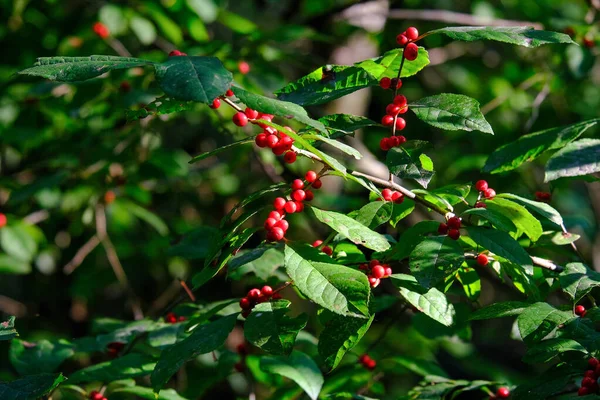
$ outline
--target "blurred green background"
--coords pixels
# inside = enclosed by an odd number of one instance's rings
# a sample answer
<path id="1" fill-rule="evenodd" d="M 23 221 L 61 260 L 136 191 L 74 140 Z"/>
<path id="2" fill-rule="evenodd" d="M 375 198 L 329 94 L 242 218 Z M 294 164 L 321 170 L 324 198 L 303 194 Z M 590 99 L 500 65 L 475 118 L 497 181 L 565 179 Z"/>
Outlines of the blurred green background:
<path id="1" fill-rule="evenodd" d="M 599 184 L 562 179 L 550 186 L 543 183 L 543 158 L 504 175 L 484 176 L 479 171 L 491 151 L 527 133 L 600 116 L 599 12 L 590 2 L 581 0 L 427 1 L 225 0 L 100 1 L 84 0 L 0 0 L 0 212 L 7 214 L 10 229 L 0 230 L 0 317 L 16 314 L 18 330 L 25 341 L 51 337 L 75 338 L 90 334 L 90 321 L 98 317 L 133 318 L 129 293 L 119 281 L 102 244 L 78 261 L 97 231 L 97 207 L 107 202 L 107 191 L 117 198 L 105 206 L 107 231 L 131 288 L 145 315 L 156 316 L 180 294 L 179 279 L 187 279 L 202 267 L 202 241 L 194 242 L 194 252 L 174 247 L 185 232 L 201 227 L 216 226 L 233 205 L 249 194 L 283 178 L 288 181 L 314 166 L 305 160 L 286 167 L 270 153 L 257 151 L 252 145 L 238 147 L 196 164 L 188 164 L 190 157 L 251 135 L 251 128 L 239 129 L 231 123 L 232 111 L 224 108 L 214 111 L 200 104 L 191 111 L 126 122 L 125 109 L 138 109 L 161 95 L 150 72 L 139 69 L 112 72 L 107 76 L 77 84 L 61 84 L 14 76 L 15 72 L 32 65 L 38 56 L 128 55 L 162 61 L 176 48 L 189 54 L 219 56 L 241 86 L 266 95 L 325 64 L 348 64 L 379 55 L 395 46 L 395 36 L 411 25 L 423 32 L 448 25 L 517 24 L 570 33 L 579 46 L 544 46 L 536 49 L 520 48 L 495 42 L 451 43 L 442 36 L 426 38 L 422 44 L 430 50 L 431 65 L 418 75 L 404 80 L 403 92 L 410 100 L 443 92 L 466 94 L 478 100 L 496 135 L 438 131 L 411 117 L 405 132 L 406 138 L 432 141 L 433 147 L 428 153 L 437 168 L 431 188 L 485 178 L 499 192 L 509 192 L 532 198 L 536 190 L 553 192 L 552 204 L 563 214 L 568 231 L 582 235 L 577 245 L 590 266 L 600 269 L 599 251 L 600 189 Z M 426 318 L 405 314 L 372 354 L 379 359 L 390 353 L 437 358 L 453 377 L 495 379 L 517 383 L 533 373 L 520 360 L 523 344 L 511 339 L 511 321 L 495 320 L 447 332 L 430 329 Z M 315 117 L 338 112 L 364 115 L 379 122 L 390 94 L 378 88 L 364 90 L 323 107 L 308 108 Z M 369 197 L 363 189 L 329 176 L 315 203 L 322 207 L 346 212 L 364 205 Z M 226 398 L 240 388 L 235 380 L 214 385 L 202 368 L 190 371 L 184 392 L 191 398 Z M 224 275 L 215 279 L 198 295 L 201 302 L 242 296 L 252 284 L 262 285 L 262 279 L 252 274 L 240 280 L 226 280 Z M 375 128 L 357 134 L 356 146 L 365 146 L 374 156 L 360 166 L 383 177 L 378 160 L 385 158 L 377 145 L 386 131 Z M 311 241 L 328 235 L 327 229 L 302 215 L 293 216 L 289 239 Z M 519 293 L 500 284 L 490 274 L 484 278 L 480 303 L 521 298 Z M 388 395 L 405 393 L 418 379 L 403 373 L 403 379 L 383 378 L 377 385 L 386 385 Z M 8 344 L 0 344 L 0 381 L 16 377 L 7 360 Z M 423 218 L 435 219 L 422 209 L 401 223 L 400 231 Z M 91 29 L 98 20 L 108 27 L 111 36 L 102 40 Z M 78 358 L 62 368 L 67 372 L 94 361 Z M 384 327 L 377 320 L 363 344 L 364 348 Z M 542 255 L 559 260 L 567 255 L 541 248 Z M 249 224 L 260 226 L 265 216 L 257 215 Z M 244 60 L 251 70 L 243 75 L 238 66 Z M 261 239 L 257 234 L 248 245 L 257 245 Z M 591 129 L 585 136 L 598 135 Z"/>

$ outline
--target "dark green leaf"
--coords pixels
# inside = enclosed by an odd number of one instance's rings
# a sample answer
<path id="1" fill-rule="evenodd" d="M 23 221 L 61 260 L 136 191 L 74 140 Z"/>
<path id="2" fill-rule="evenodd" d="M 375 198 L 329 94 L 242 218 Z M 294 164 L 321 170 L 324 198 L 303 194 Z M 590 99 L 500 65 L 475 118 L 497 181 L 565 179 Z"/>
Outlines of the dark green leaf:
<path id="1" fill-rule="evenodd" d="M 173 389 L 166 389 L 162 390 L 158 395 L 150 388 L 138 386 L 127 386 L 125 387 L 121 387 L 111 391 L 110 393 L 111 397 L 121 395 L 119 394 L 129 395 L 133 395 L 139 398 L 150 400 L 185 400 L 187 399 L 181 396 Z"/>
<path id="2" fill-rule="evenodd" d="M 565 34 L 551 31 L 535 30 L 534 28 L 525 26 L 518 27 L 508 26 L 503 27 L 481 26 L 463 26 L 461 27 L 448 27 L 431 31 L 427 33 L 428 35 L 435 34 L 443 34 L 454 40 L 468 41 L 487 40 L 497 41 L 512 44 L 528 47 L 535 47 L 546 44 L 570 43 L 574 43 L 570 36 Z"/>
<path id="3" fill-rule="evenodd" d="M 466 198 L 471 190 L 471 186 L 467 184 L 451 184 L 453 185 L 448 185 L 435 189 L 431 193 L 444 199 L 448 201 L 452 205 L 454 205 L 462 202 L 466 202 Z"/>
<path id="4" fill-rule="evenodd" d="M 546 218 L 550 221 L 560 226 L 564 225 L 563 224 L 563 220 L 559 212 L 555 209 L 549 205 L 545 203 L 532 200 L 508 193 L 504 193 L 497 195 L 497 198 L 506 198 L 527 208 L 528 210 Z"/>
<path id="5" fill-rule="evenodd" d="M 175 57 L 169 57 L 167 61 L 154 65 L 158 82 L 162 90 L 169 96 L 176 99 L 206 103 L 211 103 L 214 99 L 223 94 L 231 87 L 232 81 L 232 74 L 224 68 L 220 60 L 214 57 L 188 56 L 177 56 Z"/>
<path id="6" fill-rule="evenodd" d="M 510 219 L 513 224 L 521 231 L 525 233 L 533 242 L 537 241 L 543 232 L 541 224 L 526 208 L 512 201 L 498 197 L 486 202 L 487 209 L 498 214 L 503 214 Z"/>
<path id="7" fill-rule="evenodd" d="M 512 316 L 516 316 L 518 315 L 531 304 L 517 301 L 508 301 L 506 302 L 502 302 L 494 303 L 490 305 L 477 310 L 472 314 L 470 315 L 469 320 L 481 320 L 505 317 Z"/>
<path id="8" fill-rule="evenodd" d="M 546 165 L 545 183 L 563 177 L 571 177 L 582 176 L 596 173 L 600 171 L 600 139 L 582 139 L 568 144 L 553 155 Z"/>
<path id="9" fill-rule="evenodd" d="M 130 353 L 110 361 L 97 364 L 91 366 L 77 371 L 69 377 L 69 382 L 74 383 L 98 381 L 110 381 L 119 379 L 130 378 L 147 375 L 151 373 L 155 367 L 156 363 L 150 356 L 137 353 Z"/>
<path id="10" fill-rule="evenodd" d="M 316 140 L 321 141 L 331 146 L 336 148 L 344 153 L 349 155 L 353 157 L 357 160 L 363 158 L 360 152 L 354 148 L 337 140 L 328 138 L 323 136 L 315 135 L 304 135 L 303 138 L 310 140 Z"/>
<path id="11" fill-rule="evenodd" d="M 468 217 L 468 220 L 471 221 L 471 216 L 475 216 L 479 218 L 490 222 L 496 228 L 506 232 L 515 232 L 517 228 L 513 223 L 510 218 L 504 215 L 504 213 L 498 211 L 493 209 L 481 208 L 472 208 L 466 210 L 461 214 L 463 218 Z"/>
<path id="12" fill-rule="evenodd" d="M 46 394 L 51 392 L 63 382 L 67 379 L 61 374 L 40 374 L 38 375 L 32 375 L 16 380 L 9 382 L 0 382 L 0 398 L 3 400 L 34 400 L 42 398 Z"/>
<path id="13" fill-rule="evenodd" d="M 447 93 L 423 98 L 409 105 L 409 109 L 415 113 L 418 118 L 427 123 L 441 129 L 450 130 L 459 130 L 472 131 L 476 130 L 485 133 L 493 134 L 493 130 L 481 112 L 479 106 L 479 102 L 467 96 Z"/>
<path id="14" fill-rule="evenodd" d="M 335 313 L 347 316 L 369 316 L 368 306 L 370 294 L 370 287 L 366 275 L 357 270 L 333 263 L 330 258 L 321 254 L 311 247 L 292 247 L 285 245 L 285 267 L 288 274 L 293 280 L 295 285 L 303 294 L 316 303 Z"/>
<path id="15" fill-rule="evenodd" d="M 396 147 L 387 152 L 386 163 L 391 173 L 402 179 L 413 179 L 426 189 L 434 174 L 433 163 L 429 157 L 422 153 L 423 149 L 407 150 L 403 147 Z"/>
<path id="16" fill-rule="evenodd" d="M 403 356 L 395 356 L 390 359 L 386 360 L 386 362 L 389 360 L 395 364 L 412 372 L 423 377 L 434 376 L 447 377 L 447 375 L 443 369 L 436 363 L 426 360 Z"/>
<path id="17" fill-rule="evenodd" d="M 531 266 L 532 262 L 531 258 L 524 249 L 520 246 L 518 242 L 505 232 L 493 229 L 488 229 L 469 226 L 466 229 L 470 237 L 479 245 L 493 253 L 512 262 L 517 265 L 522 266 Z"/>
<path id="18" fill-rule="evenodd" d="M 135 58 L 98 55 L 93 55 L 86 57 L 39 57 L 33 67 L 17 72 L 20 74 L 43 77 L 52 80 L 67 82 L 83 81 L 89 79 L 99 76 L 111 70 L 124 69 L 155 64 L 147 60 Z"/>
<path id="19" fill-rule="evenodd" d="M 409 257 L 410 254 L 413 250 L 425 237 L 428 234 L 436 232 L 439 226 L 439 222 L 433 221 L 421 221 L 416 224 L 408 228 L 401 236 L 398 241 L 386 256 L 387 259 L 396 260 L 402 260 Z"/>
<path id="20" fill-rule="evenodd" d="M 436 286 L 443 281 L 445 278 L 454 274 L 464 261 L 464 253 L 458 242 L 447 236 L 434 236 L 436 237 L 427 238 L 417 245 L 410 255 L 409 260 L 410 269 L 417 281 L 423 286 L 429 288 Z"/>
<path id="21" fill-rule="evenodd" d="M 211 352 L 222 346 L 231 331 L 233 330 L 238 314 L 231 314 L 208 324 L 197 327 L 190 336 L 183 340 L 164 350 L 161 354 L 160 358 L 151 376 L 152 387 L 157 393 L 179 369 L 186 361 L 199 355 Z"/>
<path id="22" fill-rule="evenodd" d="M 268 356 L 261 358 L 260 363 L 261 369 L 267 372 L 282 375 L 296 382 L 308 395 L 312 400 L 316 400 L 318 397 L 324 382 L 321 372 L 313 360 L 307 355 L 298 351 L 294 351 L 289 357 L 277 356 Z"/>
<path id="23" fill-rule="evenodd" d="M 356 212 L 354 219 L 361 224 L 366 226 L 371 229 L 374 229 L 388 221 L 391 217 L 394 204 L 390 202 L 380 201 L 374 201 L 364 206 Z"/>
<path id="24" fill-rule="evenodd" d="M 345 354 L 353 348 L 359 342 L 370 327 L 375 315 L 367 320 L 360 318 L 355 318 L 333 314 L 328 316 L 327 320 L 324 324 L 324 328 L 319 335 L 318 351 L 322 358 L 326 370 L 330 371 L 336 368 L 342 360 Z"/>
<path id="25" fill-rule="evenodd" d="M 537 302 L 526 308 L 517 318 L 517 323 L 519 330 L 521 336 L 526 343 L 532 343 L 541 341 L 547 335 L 558 325 L 564 323 L 573 318 L 573 313 L 569 311 L 560 311 L 549 304 L 544 302 Z"/>
<path id="26" fill-rule="evenodd" d="M 18 333 L 14 327 L 15 323 L 15 316 L 9 316 L 7 321 L 0 322 L 0 341 L 10 340 L 11 339 L 18 336 Z"/>
<path id="27" fill-rule="evenodd" d="M 11 342 L 9 357 L 11 363 L 20 375 L 31 375 L 41 373 L 50 373 L 55 371 L 63 361 L 70 357 L 74 354 L 74 349 L 72 344 L 65 340 L 50 341 L 43 339 L 34 343 L 30 343 L 16 339 Z"/>
<path id="28" fill-rule="evenodd" d="M 524 163 L 535 159 L 547 150 L 558 149 L 562 148 L 585 132 L 589 128 L 597 124 L 600 120 L 597 118 L 557 128 L 553 128 L 521 136 L 518 140 L 504 145 L 496 150 L 491 154 L 482 170 L 488 173 L 498 173 L 508 171 L 515 169 Z"/>
<path id="29" fill-rule="evenodd" d="M 211 247 L 214 241 L 218 239 L 217 235 L 219 231 L 211 226 L 206 226 L 204 227 L 200 227 L 189 232 L 184 235 L 180 242 L 168 249 L 168 255 L 173 256 L 177 256 L 192 260 L 206 258 Z"/>
<path id="30" fill-rule="evenodd" d="M 220 147 L 214 150 L 207 152 L 201 154 L 192 158 L 189 162 L 191 164 L 205 159 L 220 153 L 233 147 L 236 147 L 240 145 L 254 142 L 254 138 L 246 138 Z"/>
<path id="31" fill-rule="evenodd" d="M 150 103 L 143 106 L 143 107 L 136 109 L 127 109 L 125 113 L 127 121 L 132 121 L 145 118 L 151 115 L 159 115 L 168 114 L 190 110 L 194 105 L 194 103 L 166 97 L 159 97 Z"/>
<path id="32" fill-rule="evenodd" d="M 600 286 L 600 273 L 590 269 L 581 263 L 569 263 L 566 266 L 564 271 L 559 275 L 559 282 L 564 291 L 569 295 L 575 304 L 577 303 L 588 293 L 595 287 Z"/>
<path id="33" fill-rule="evenodd" d="M 378 123 L 365 117 L 346 114 L 331 114 L 318 119 L 327 127 L 328 130 L 339 131 L 346 133 L 351 133 L 357 130 L 370 126 L 378 126 Z"/>
<path id="34" fill-rule="evenodd" d="M 574 340 L 565 338 L 551 338 L 543 341 L 529 348 L 523 359 L 523 361 L 530 364 L 543 363 L 547 362 L 567 351 L 575 351 L 583 353 L 588 353 L 586 349 L 579 343 Z"/>
<path id="35" fill-rule="evenodd" d="M 304 314 L 294 318 L 286 315 L 290 302 L 286 300 L 280 300 L 278 301 L 261 303 L 254 307 L 251 313 L 246 319 L 244 327 L 244 335 L 249 342 L 265 351 L 275 354 L 282 354 L 286 355 L 290 354 L 293 349 L 298 332 L 306 326 L 307 320 L 307 316 Z"/>
<path id="36" fill-rule="evenodd" d="M 223 310 L 227 311 L 226 309 L 230 306 L 239 302 L 239 299 L 235 298 L 236 299 L 229 299 L 215 302 L 202 306 L 199 312 L 195 314 L 193 318 L 191 318 L 187 325 L 188 328 L 193 328 L 204 323 L 210 319 L 215 315 L 219 314 Z"/>
<path id="37" fill-rule="evenodd" d="M 511 394 L 511 399 L 516 400 L 548 399 L 559 393 L 564 391 L 566 386 L 576 377 L 581 378 L 581 370 L 577 370 L 566 364 L 554 366 L 534 378 L 529 379 L 517 387 Z"/>
<path id="38" fill-rule="evenodd" d="M 259 247 L 240 254 L 229 261 L 227 270 L 228 276 L 233 279 L 239 279 L 244 275 L 253 272 L 259 278 L 264 281 L 273 276 L 279 267 L 283 265 L 284 256 L 282 252 L 279 248 L 269 247 Z"/>

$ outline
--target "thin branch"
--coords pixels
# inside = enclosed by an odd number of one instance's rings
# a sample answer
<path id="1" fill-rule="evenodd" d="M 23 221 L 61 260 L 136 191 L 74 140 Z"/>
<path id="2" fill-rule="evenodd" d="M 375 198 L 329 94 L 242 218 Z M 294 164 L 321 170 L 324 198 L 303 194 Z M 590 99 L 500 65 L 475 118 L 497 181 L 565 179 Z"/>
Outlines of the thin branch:
<path id="1" fill-rule="evenodd" d="M 112 49 L 118 54 L 123 57 L 131 57 L 131 53 L 125 47 L 122 42 L 115 38 L 109 38 L 111 39 L 107 39 L 107 42 Z"/>
<path id="2" fill-rule="evenodd" d="M 196 299 L 193 293 L 189 288 L 185 281 L 184 280 L 180 280 L 180 284 L 181 286 L 185 291 L 188 296 L 193 303 L 194 301 L 195 303 Z"/>
<path id="3" fill-rule="evenodd" d="M 67 263 L 63 268 L 63 272 L 67 275 L 71 274 L 85 259 L 100 243 L 100 239 L 97 235 L 93 235 L 76 253 L 72 260 Z"/>
<path id="4" fill-rule="evenodd" d="M 525 125 L 525 132 L 528 132 L 536 121 L 539 115 L 539 110 L 541 105 L 550 93 L 550 87 L 547 81 L 542 90 L 538 94 L 534 100 L 532 107 L 532 112 L 530 117 Z"/>
<path id="5" fill-rule="evenodd" d="M 46 210 L 38 210 L 24 217 L 23 221 L 28 224 L 35 225 L 49 218 L 49 212 Z"/>
<path id="6" fill-rule="evenodd" d="M 388 19 L 415 20 L 435 21 L 453 24 L 477 26 L 530 26 L 536 29 L 545 29 L 541 23 L 526 21 L 499 19 L 481 16 L 477 16 L 469 14 L 443 10 L 420 10 L 394 9 L 389 11 Z"/>

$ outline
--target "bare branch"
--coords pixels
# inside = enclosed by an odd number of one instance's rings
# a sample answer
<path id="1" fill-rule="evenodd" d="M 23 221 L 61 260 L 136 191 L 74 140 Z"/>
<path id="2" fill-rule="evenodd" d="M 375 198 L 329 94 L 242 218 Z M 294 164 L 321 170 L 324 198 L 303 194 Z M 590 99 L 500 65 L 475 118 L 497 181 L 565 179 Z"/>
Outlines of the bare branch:
<path id="1" fill-rule="evenodd" d="M 97 235 L 93 235 L 76 253 L 72 260 L 63 267 L 63 272 L 68 275 L 72 273 L 85 259 L 100 243 L 100 239 Z"/>

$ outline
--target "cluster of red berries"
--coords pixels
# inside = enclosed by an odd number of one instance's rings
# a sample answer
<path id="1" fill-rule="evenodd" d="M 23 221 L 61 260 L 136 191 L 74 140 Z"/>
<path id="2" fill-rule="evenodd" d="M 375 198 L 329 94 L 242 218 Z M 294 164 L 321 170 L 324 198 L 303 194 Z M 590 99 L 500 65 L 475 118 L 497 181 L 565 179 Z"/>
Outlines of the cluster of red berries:
<path id="1" fill-rule="evenodd" d="M 107 352 L 111 357 L 115 357 L 122 351 L 125 346 L 125 343 L 119 342 L 112 342 L 107 345 Z"/>
<path id="2" fill-rule="evenodd" d="M 458 217 L 454 216 L 449 218 L 446 223 L 440 223 L 438 229 L 438 233 L 442 235 L 448 235 L 452 239 L 457 241 L 460 236 L 460 232 L 459 230 L 462 224 L 461 219 Z"/>
<path id="3" fill-rule="evenodd" d="M 490 188 L 486 180 L 480 180 L 476 182 L 475 187 L 479 192 L 479 197 L 484 197 L 484 198 L 489 200 L 493 199 L 496 195 L 496 193 L 494 189 Z M 485 209 L 485 206 L 481 207 Z"/>
<path id="4" fill-rule="evenodd" d="M 586 314 L 586 308 L 582 305 L 577 305 L 574 310 L 574 313 L 578 316 L 583 318 Z"/>
<path id="5" fill-rule="evenodd" d="M 2 228 L 7 225 L 7 218 L 5 214 L 1 213 L 0 214 L 0 228 Z"/>
<path id="6" fill-rule="evenodd" d="M 264 130 L 264 132 L 258 134 L 255 138 L 255 142 L 257 146 L 263 148 L 267 147 L 271 149 L 273 153 L 278 156 L 284 154 L 284 161 L 289 164 L 294 163 L 297 158 L 297 154 L 291 150 L 295 141 L 282 131 L 279 132 L 273 128 L 263 124 L 259 124 Z M 270 121 L 272 120 L 273 116 L 268 114 L 261 114 L 258 118 Z M 291 128 L 286 126 L 285 129 L 291 130 Z"/>
<path id="7" fill-rule="evenodd" d="M 237 353 L 241 356 L 241 360 L 237 362 L 234 366 L 235 370 L 239 372 L 244 372 L 246 364 L 245 363 L 245 359 L 248 354 L 248 349 L 245 343 L 240 343 L 236 348 Z"/>
<path id="8" fill-rule="evenodd" d="M 248 291 L 247 296 L 242 298 L 239 303 L 239 304 L 243 311 L 241 315 L 245 318 L 249 315 L 251 311 L 257 304 L 265 302 L 271 299 L 276 300 L 281 299 L 281 295 L 277 293 L 269 286 L 263 286 L 262 289 L 254 288 Z"/>
<path id="9" fill-rule="evenodd" d="M 510 397 L 510 392 L 508 388 L 506 387 L 501 387 L 499 388 L 498 388 L 495 394 L 496 395 L 491 395 L 489 399 L 491 400 L 500 399 L 505 399 Z"/>
<path id="10" fill-rule="evenodd" d="M 536 200 L 544 202 L 549 202 L 551 199 L 551 193 L 547 192 L 536 191 L 535 194 Z"/>
<path id="11" fill-rule="evenodd" d="M 174 324 L 178 322 L 181 322 L 187 320 L 187 318 L 183 316 L 178 316 L 172 312 L 168 312 L 164 319 L 166 323 Z"/>
<path id="12" fill-rule="evenodd" d="M 322 183 L 315 171 L 308 171 L 304 177 L 308 185 L 301 179 L 295 179 L 291 184 L 292 191 L 290 195 L 291 199 L 287 199 L 283 197 L 279 197 L 275 199 L 273 204 L 274 208 L 270 213 L 264 223 L 264 227 L 267 231 L 267 239 L 270 241 L 279 241 L 283 239 L 290 224 L 284 219 L 287 214 L 291 214 L 304 211 L 304 201 L 312 201 L 314 197 L 314 193 L 307 187 L 318 189 L 322 187 Z"/>
<path id="13" fill-rule="evenodd" d="M 395 133 L 402 130 L 406 127 L 406 121 L 398 115 L 408 112 L 407 98 L 403 95 L 396 95 L 393 100 L 394 101 L 386 106 L 386 114 L 382 117 L 381 124 L 387 127 L 392 127 L 393 134 L 392 136 L 381 139 L 380 143 L 380 147 L 383 151 L 387 151 L 394 147 L 400 146 L 407 141 L 404 136 L 396 136 Z M 401 80 L 398 80 L 398 88 L 402 86 Z"/>
<path id="14" fill-rule="evenodd" d="M 368 271 L 368 280 L 371 287 L 373 288 L 377 287 L 380 283 L 380 279 L 388 278 L 393 272 L 391 267 L 387 264 L 381 264 L 378 260 L 374 259 L 368 263 L 360 264 L 359 269 L 364 271 Z"/>
<path id="15" fill-rule="evenodd" d="M 400 192 L 396 191 L 392 191 L 391 189 L 386 188 L 382 190 L 383 201 L 391 201 L 395 203 L 396 204 L 401 204 L 404 200 L 404 195 Z"/>
<path id="16" fill-rule="evenodd" d="M 481 253 L 476 257 L 476 261 L 480 266 L 484 266 L 488 265 L 489 261 L 489 257 L 485 254 Z"/>
<path id="17" fill-rule="evenodd" d="M 372 370 L 376 368 L 376 361 L 371 358 L 368 354 L 364 354 L 359 357 L 359 363 L 364 367 L 369 370 Z"/>
<path id="18" fill-rule="evenodd" d="M 95 391 L 91 391 L 89 397 L 90 400 L 107 400 L 107 399 L 104 395 L 99 392 L 94 390 Z"/>
<path id="19" fill-rule="evenodd" d="M 106 39 L 110 34 L 110 32 L 107 26 L 100 22 L 97 22 L 93 24 L 92 29 L 94 33 L 102 39 Z"/>
<path id="20" fill-rule="evenodd" d="M 323 246 L 321 249 L 322 252 L 330 256 L 333 254 L 333 249 L 329 246 Z M 313 242 L 312 247 L 316 248 L 320 247 L 323 243 L 323 241 L 321 240 L 317 240 Z"/>
<path id="21" fill-rule="evenodd" d="M 409 27 L 407 30 L 397 36 L 396 39 L 397 43 L 404 48 L 404 58 L 409 61 L 413 61 L 417 58 L 418 54 L 418 46 L 413 42 L 418 39 L 419 35 L 418 30 L 414 27 Z"/>
<path id="22" fill-rule="evenodd" d="M 588 360 L 588 367 L 581 382 L 581 386 L 578 391 L 578 396 L 585 396 L 585 395 L 597 393 L 599 389 L 599 386 L 597 380 L 600 375 L 600 362 L 597 358 L 593 357 Z"/>

